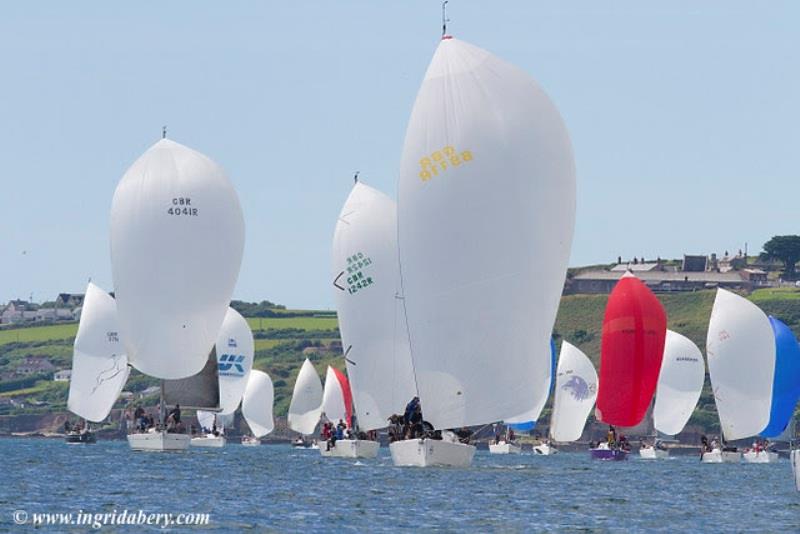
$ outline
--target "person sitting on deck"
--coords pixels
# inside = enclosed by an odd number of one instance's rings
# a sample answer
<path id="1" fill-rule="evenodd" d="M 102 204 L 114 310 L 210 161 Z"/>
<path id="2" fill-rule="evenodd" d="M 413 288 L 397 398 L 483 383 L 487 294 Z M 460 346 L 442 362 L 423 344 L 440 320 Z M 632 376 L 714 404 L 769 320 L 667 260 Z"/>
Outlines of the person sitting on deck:
<path id="1" fill-rule="evenodd" d="M 494 442 L 495 444 L 499 444 L 501 440 L 501 432 L 499 427 L 495 429 L 495 433 Z"/>
<path id="2" fill-rule="evenodd" d="M 344 423 L 341 419 L 340 422 L 337 426 L 336 431 L 336 439 L 339 440 L 344 439 L 344 431 L 345 427 Z"/>
<path id="3" fill-rule="evenodd" d="M 404 420 L 405 424 L 409 424 L 412 420 L 413 415 L 420 409 L 420 400 L 418 396 L 415 396 L 407 405 L 404 414 Z"/>
<path id="4" fill-rule="evenodd" d="M 515 434 L 513 429 L 509 427 L 508 430 L 508 440 L 509 442 L 513 442 L 515 439 Z"/>
<path id="5" fill-rule="evenodd" d="M 607 434 L 607 443 L 610 449 L 616 447 L 617 441 L 617 436 L 616 431 L 614 427 L 610 425 Z"/>

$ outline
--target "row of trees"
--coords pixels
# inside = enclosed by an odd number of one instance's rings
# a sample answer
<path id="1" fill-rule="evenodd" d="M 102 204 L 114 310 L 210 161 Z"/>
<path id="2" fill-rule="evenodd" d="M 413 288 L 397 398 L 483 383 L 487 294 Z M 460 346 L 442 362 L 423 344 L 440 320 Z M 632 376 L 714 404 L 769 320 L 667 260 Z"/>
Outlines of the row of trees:
<path id="1" fill-rule="evenodd" d="M 760 255 L 761 259 L 767 261 L 779 261 L 783 263 L 784 267 L 784 277 L 788 279 L 793 279 L 797 277 L 796 270 L 796 265 L 800 258 L 800 235 L 785 235 L 781 236 L 774 236 L 763 245 L 763 251 Z"/>

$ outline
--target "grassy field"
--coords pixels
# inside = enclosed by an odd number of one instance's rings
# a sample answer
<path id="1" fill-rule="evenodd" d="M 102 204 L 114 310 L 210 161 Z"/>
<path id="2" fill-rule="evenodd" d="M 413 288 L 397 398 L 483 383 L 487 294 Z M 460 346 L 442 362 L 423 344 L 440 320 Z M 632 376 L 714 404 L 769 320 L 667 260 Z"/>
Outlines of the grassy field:
<path id="1" fill-rule="evenodd" d="M 11 329 L 0 329 L 0 345 L 17 342 L 25 343 L 30 342 L 50 341 L 57 340 L 74 338 L 77 332 L 77 323 L 62 324 L 36 327 L 17 328 Z"/>

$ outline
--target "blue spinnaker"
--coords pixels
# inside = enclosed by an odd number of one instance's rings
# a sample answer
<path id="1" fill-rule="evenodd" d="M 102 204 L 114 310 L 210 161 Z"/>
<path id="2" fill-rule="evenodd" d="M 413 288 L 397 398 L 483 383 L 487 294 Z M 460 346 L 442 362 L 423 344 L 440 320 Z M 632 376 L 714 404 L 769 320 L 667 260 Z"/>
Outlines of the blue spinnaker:
<path id="1" fill-rule="evenodd" d="M 767 438 L 779 436 L 786 428 L 793 415 L 795 407 L 800 396 L 800 347 L 790 327 L 770 315 L 769 319 L 775 335 L 776 351 L 776 357 L 770 418 L 767 427 L 761 432 L 761 436 Z"/>
<path id="2" fill-rule="evenodd" d="M 555 383 L 555 377 L 557 364 L 556 347 L 554 339 L 552 336 L 550 341 L 551 355 L 551 378 L 549 390 L 551 393 Z M 536 425 L 536 421 L 526 421 L 528 422 L 514 423 L 507 423 L 507 426 L 518 431 L 529 431 L 534 429 Z"/>

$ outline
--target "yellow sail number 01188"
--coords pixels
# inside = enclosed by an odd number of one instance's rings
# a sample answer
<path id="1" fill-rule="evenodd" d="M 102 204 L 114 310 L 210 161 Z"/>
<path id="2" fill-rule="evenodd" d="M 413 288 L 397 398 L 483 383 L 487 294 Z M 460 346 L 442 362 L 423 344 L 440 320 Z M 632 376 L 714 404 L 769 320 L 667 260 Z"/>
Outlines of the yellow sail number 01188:
<path id="1" fill-rule="evenodd" d="M 453 146 L 447 146 L 442 149 L 434 152 L 429 156 L 423 157 L 420 161 L 420 165 L 421 169 L 419 175 L 423 182 L 430 180 L 433 176 L 437 176 L 447 170 L 449 166 L 457 167 L 463 163 L 471 161 L 473 158 L 471 151 L 467 150 L 458 153 Z"/>

